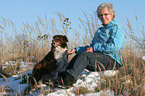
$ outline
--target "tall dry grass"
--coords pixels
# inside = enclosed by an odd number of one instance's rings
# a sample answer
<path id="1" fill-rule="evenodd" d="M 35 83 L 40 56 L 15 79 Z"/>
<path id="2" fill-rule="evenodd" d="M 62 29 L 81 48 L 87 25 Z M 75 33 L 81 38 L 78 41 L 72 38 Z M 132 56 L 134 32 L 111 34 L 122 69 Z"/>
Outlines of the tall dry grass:
<path id="1" fill-rule="evenodd" d="M 56 13 L 58 17 L 57 22 L 55 17 L 49 20 L 45 14 L 45 18 L 37 16 L 38 20 L 33 23 L 33 25 L 30 25 L 29 22 L 23 23 L 21 30 L 17 31 L 15 24 L 10 20 L 8 20 L 4 18 L 2 18 L 2 25 L 0 25 L 0 59 L 1 65 L 3 61 L 9 61 L 7 62 L 14 60 L 17 62 L 19 59 L 23 59 L 23 61 L 30 62 L 30 61 L 35 62 L 39 62 L 47 53 L 50 49 L 50 45 L 52 38 L 52 36 L 56 34 L 60 34 L 67 35 L 69 39 L 69 48 L 72 48 L 81 45 L 86 45 L 90 43 L 92 38 L 94 35 L 94 33 L 100 25 L 98 23 L 98 19 L 96 19 L 95 15 L 88 15 L 84 13 L 84 15 L 85 19 L 77 18 L 81 21 L 78 25 L 80 29 L 84 29 L 84 33 L 83 34 L 76 29 L 71 25 L 71 21 L 66 17 L 59 12 L 56 12 Z M 145 62 L 140 58 L 142 54 L 141 54 L 144 49 L 145 51 L 145 38 L 143 38 L 141 38 L 133 32 L 132 27 L 129 21 L 129 19 L 127 19 L 128 23 L 127 22 L 128 29 L 125 29 L 126 34 L 126 38 L 127 37 L 131 38 L 125 41 L 127 41 L 125 45 L 125 47 L 122 52 L 123 58 L 123 69 L 119 73 L 112 77 L 107 77 L 103 76 L 101 77 L 106 81 L 96 86 L 96 91 L 105 90 L 109 89 L 114 91 L 114 95 L 125 94 L 123 95 L 128 95 L 141 96 L 145 95 L 145 87 L 144 89 L 145 81 Z M 137 34 L 141 34 L 145 37 L 144 30 L 142 27 L 142 31 L 139 31 L 138 20 L 136 17 L 137 25 Z M 77 90 L 76 95 L 83 94 L 85 93 L 87 89 L 81 88 Z M 8 70 L 13 70 L 17 68 L 12 68 Z M 131 43 L 127 43 L 129 41 L 131 41 Z M 18 70 L 20 70 L 19 67 Z"/>

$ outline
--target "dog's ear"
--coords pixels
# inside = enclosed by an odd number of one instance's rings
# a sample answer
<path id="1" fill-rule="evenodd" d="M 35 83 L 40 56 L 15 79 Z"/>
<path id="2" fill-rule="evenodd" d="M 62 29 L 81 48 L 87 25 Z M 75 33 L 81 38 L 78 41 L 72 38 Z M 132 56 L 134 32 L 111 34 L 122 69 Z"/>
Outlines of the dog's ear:
<path id="1" fill-rule="evenodd" d="M 67 36 L 65 35 L 64 34 L 63 39 L 64 41 L 69 42 Z"/>
<path id="2" fill-rule="evenodd" d="M 59 35 L 54 35 L 53 38 L 53 40 L 59 37 L 57 36 Z"/>

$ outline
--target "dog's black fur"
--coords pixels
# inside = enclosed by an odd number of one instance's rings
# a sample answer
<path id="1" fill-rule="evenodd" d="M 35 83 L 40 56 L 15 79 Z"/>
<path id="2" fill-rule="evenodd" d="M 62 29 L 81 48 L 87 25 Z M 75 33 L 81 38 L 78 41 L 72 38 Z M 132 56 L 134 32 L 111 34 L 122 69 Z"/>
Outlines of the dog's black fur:
<path id="1" fill-rule="evenodd" d="M 35 86 L 35 83 L 39 81 L 45 76 L 48 78 L 53 78 L 54 80 L 57 76 L 57 74 L 65 70 L 66 67 L 68 62 L 67 59 L 66 55 L 65 54 L 66 49 L 67 51 L 67 46 L 68 38 L 66 36 L 60 35 L 56 35 L 54 36 L 53 37 L 53 38 L 51 46 L 51 51 L 45 56 L 43 60 L 42 60 L 37 64 L 34 66 L 32 74 L 31 82 L 30 82 L 33 87 Z"/>
<path id="2" fill-rule="evenodd" d="M 68 38 L 64 35 L 57 35 L 53 36 L 53 39 L 51 45 L 51 51 L 49 52 L 48 53 L 41 61 L 34 66 L 32 73 L 32 75 L 28 74 L 30 76 L 26 76 L 25 77 L 20 83 L 22 84 L 28 82 L 29 82 L 29 84 L 25 90 L 24 89 L 24 94 L 28 94 L 31 89 L 34 89 L 39 82 L 44 80 L 45 79 L 49 80 L 47 79 L 55 80 L 57 77 L 58 73 L 65 71 L 66 65 L 67 67 L 68 61 L 67 56 L 65 54 L 66 49 L 67 51 L 67 46 Z M 28 77 L 30 78 L 28 79 L 27 77 Z"/>

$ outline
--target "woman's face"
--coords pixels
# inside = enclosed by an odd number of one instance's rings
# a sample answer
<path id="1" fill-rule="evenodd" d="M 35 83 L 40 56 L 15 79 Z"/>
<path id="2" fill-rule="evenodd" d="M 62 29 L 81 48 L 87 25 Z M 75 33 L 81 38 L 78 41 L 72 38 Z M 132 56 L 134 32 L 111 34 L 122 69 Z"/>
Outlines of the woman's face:
<path id="1" fill-rule="evenodd" d="M 99 19 L 101 20 L 102 24 L 106 25 L 107 24 L 113 20 L 113 15 L 109 12 L 107 8 L 103 9 L 102 9 L 99 15 Z"/>

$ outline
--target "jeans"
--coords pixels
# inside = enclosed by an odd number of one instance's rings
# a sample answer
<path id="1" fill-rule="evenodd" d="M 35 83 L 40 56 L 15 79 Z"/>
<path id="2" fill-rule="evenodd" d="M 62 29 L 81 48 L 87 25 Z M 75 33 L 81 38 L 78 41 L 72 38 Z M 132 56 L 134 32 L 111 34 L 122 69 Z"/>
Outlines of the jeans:
<path id="1" fill-rule="evenodd" d="M 102 53 L 94 52 L 83 52 L 83 53 L 76 55 L 75 55 L 69 63 L 66 69 L 66 72 L 73 76 L 75 80 L 76 79 L 77 81 L 77 79 L 82 72 L 83 72 L 85 68 L 91 71 L 101 71 L 115 69 L 120 68 L 118 67 L 122 66 L 109 56 Z"/>

